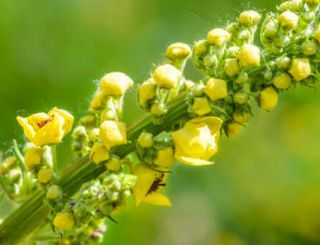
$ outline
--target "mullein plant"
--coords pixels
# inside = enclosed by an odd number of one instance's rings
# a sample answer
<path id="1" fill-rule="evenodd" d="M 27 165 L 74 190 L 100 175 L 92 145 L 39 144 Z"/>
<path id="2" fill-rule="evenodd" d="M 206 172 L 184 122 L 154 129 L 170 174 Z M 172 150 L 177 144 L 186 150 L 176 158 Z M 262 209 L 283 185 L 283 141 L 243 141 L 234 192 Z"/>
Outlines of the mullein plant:
<path id="1" fill-rule="evenodd" d="M 271 111 L 277 105 L 279 94 L 298 85 L 314 87 L 319 79 L 320 39 L 319 0 L 293 0 L 284 2 L 273 12 L 268 12 L 263 16 L 255 10 L 243 11 L 235 21 L 228 23 L 225 28 L 215 28 L 208 32 L 206 39 L 195 42 L 192 48 L 185 43 L 175 43 L 169 46 L 165 53 L 166 61 L 156 66 L 147 79 L 136 86 L 138 103 L 147 114 L 137 123 L 128 126 L 122 119 L 125 93 L 135 85 L 131 78 L 122 72 L 111 72 L 102 77 L 92 98 L 87 114 L 80 118 L 77 126 L 73 127 L 74 117 L 64 109 L 54 108 L 49 113 L 37 113 L 27 117 L 20 117 L 16 119 L 23 129 L 26 142 L 22 150 L 14 140 L 12 153 L 4 157 L 0 166 L 0 183 L 7 198 L 22 204 L 3 221 L 0 227 L 0 244 L 9 244 L 24 243 L 32 244 L 44 238 L 50 244 L 87 244 L 101 241 L 106 230 L 105 219 L 116 222 L 115 216 L 125 209 L 128 200 L 133 196 L 137 205 L 142 203 L 165 206 L 172 206 L 171 201 L 163 192 L 175 161 L 191 166 L 201 166 L 213 164 L 212 158 L 218 151 L 219 138 L 224 134 L 228 137 L 233 137 L 243 130 L 253 116 L 252 108 L 256 103 L 262 110 Z M 76 159 L 60 172 L 56 171 L 57 160 L 55 148 L 71 130 L 72 144 Z M 204 77 L 198 81 L 192 81 L 184 76 L 185 65 L 190 60 Z M 51 228 L 49 236 L 42 236 L 42 226 Z"/>

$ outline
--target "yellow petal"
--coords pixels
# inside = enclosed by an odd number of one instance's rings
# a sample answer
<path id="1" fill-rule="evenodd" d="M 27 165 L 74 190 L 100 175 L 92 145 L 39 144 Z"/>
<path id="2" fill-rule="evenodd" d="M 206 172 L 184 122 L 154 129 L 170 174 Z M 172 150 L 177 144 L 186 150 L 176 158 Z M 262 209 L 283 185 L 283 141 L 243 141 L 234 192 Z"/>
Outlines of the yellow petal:
<path id="1" fill-rule="evenodd" d="M 64 134 L 65 134 L 69 133 L 72 129 L 73 124 L 74 120 L 74 118 L 72 114 L 71 114 L 67 111 L 63 109 L 60 109 L 56 107 L 55 107 L 47 114 L 50 116 L 57 114 L 58 114 L 64 118 L 64 127 L 63 125 L 64 130 Z"/>
<path id="2" fill-rule="evenodd" d="M 144 201 L 144 203 L 152 205 L 165 206 L 169 207 L 173 205 L 172 204 L 169 198 L 162 194 L 157 192 L 154 192 L 149 194 L 144 198 L 143 203 Z"/>
<path id="3" fill-rule="evenodd" d="M 18 115 L 17 120 L 18 122 L 23 129 L 24 131 L 24 133 L 28 140 L 33 141 L 34 135 L 35 137 L 35 131 L 31 125 L 29 124 L 27 119 L 19 116 Z"/>
<path id="4" fill-rule="evenodd" d="M 177 152 L 175 156 L 179 162 L 180 162 L 190 166 L 202 166 L 211 165 L 215 163 L 212 161 L 203 160 L 201 159 L 188 157 L 180 155 Z"/>
<path id="5" fill-rule="evenodd" d="M 159 174 L 147 167 L 141 164 L 139 164 L 134 167 L 134 173 L 137 177 L 137 179 L 133 192 L 136 201 L 136 205 L 140 205 L 143 200 L 148 192 L 151 186 L 158 175 Z"/>
<path id="6" fill-rule="evenodd" d="M 122 122 L 119 122 L 110 120 L 106 120 L 101 124 L 100 129 L 100 136 L 103 143 L 107 149 L 109 149 L 114 146 L 119 145 L 126 144 L 127 142 L 126 124 Z"/>

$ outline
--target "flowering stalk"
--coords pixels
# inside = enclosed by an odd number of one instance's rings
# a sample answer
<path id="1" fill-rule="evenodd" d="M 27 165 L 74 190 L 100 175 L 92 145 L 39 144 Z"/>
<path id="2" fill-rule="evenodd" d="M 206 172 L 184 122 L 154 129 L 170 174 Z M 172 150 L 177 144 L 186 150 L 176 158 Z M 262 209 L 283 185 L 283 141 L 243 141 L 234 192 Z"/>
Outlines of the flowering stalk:
<path id="1" fill-rule="evenodd" d="M 276 12 L 267 14 L 261 24 L 261 15 L 255 11 L 243 11 L 235 22 L 229 23 L 225 29 L 217 28 L 210 31 L 206 39 L 196 42 L 192 50 L 187 44 L 176 43 L 169 46 L 166 52 L 167 61 L 154 69 L 151 77 L 137 87 L 139 105 L 148 113 L 140 122 L 128 126 L 122 122 L 122 109 L 125 92 L 133 86 L 133 81 L 125 74 L 118 72 L 109 73 L 102 78 L 90 105 L 88 115 L 82 118 L 72 134 L 74 150 L 78 159 L 57 174 L 52 167 L 52 153 L 49 146 L 59 143 L 72 128 L 73 118 L 67 111 L 55 108 L 48 113 L 38 113 L 26 118 L 17 117 L 29 142 L 26 144 L 23 160 L 18 148 L 18 157 L 9 157 L 0 165 L 1 183 L 10 198 L 25 201 L 0 225 L 0 244 L 14 244 L 27 239 L 37 240 L 35 230 L 44 223 L 52 225 L 54 233 L 63 233 L 61 242 L 72 243 L 80 240 L 86 244 L 92 241 L 99 241 L 105 229 L 103 225 L 106 218 L 112 219 L 125 206 L 127 198 L 133 194 L 137 204 L 143 203 L 170 206 L 172 202 L 160 191 L 166 184 L 166 178 L 175 160 L 187 165 L 198 166 L 212 164 L 211 158 L 216 154 L 220 135 L 224 132 L 229 137 L 238 134 L 252 117 L 252 107 L 255 101 L 261 109 L 270 111 L 277 105 L 279 93 L 299 84 L 313 87 L 319 78 L 319 47 L 320 37 L 318 0 L 293 0 L 282 3 Z M 196 84 L 183 76 L 186 62 L 191 56 L 194 65 L 205 77 Z M 260 47 L 254 44 L 256 31 L 260 29 Z M 26 192 L 25 182 L 29 184 Z M 30 198 L 26 193 L 33 193 Z M 25 180 L 21 179 L 21 171 Z"/>

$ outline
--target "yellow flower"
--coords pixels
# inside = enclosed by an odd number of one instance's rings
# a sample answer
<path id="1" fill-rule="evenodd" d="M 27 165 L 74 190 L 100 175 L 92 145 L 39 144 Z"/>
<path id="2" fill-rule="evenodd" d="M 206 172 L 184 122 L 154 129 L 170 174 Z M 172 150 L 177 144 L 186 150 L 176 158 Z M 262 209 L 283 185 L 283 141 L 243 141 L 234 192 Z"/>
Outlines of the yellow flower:
<path id="1" fill-rule="evenodd" d="M 191 50 L 190 46 L 184 43 L 174 43 L 169 46 L 166 51 L 166 57 L 172 60 L 177 60 L 175 59 L 181 60 L 185 59 L 191 54 Z"/>
<path id="2" fill-rule="evenodd" d="M 133 190 L 133 192 L 137 205 L 140 205 L 142 202 L 153 205 L 166 206 L 172 206 L 171 202 L 169 198 L 159 192 L 161 187 L 165 185 L 164 180 L 165 174 L 154 171 L 147 167 L 142 164 L 137 164 L 139 165 L 134 166 L 134 173 L 137 177 L 137 180 Z"/>
<path id="3" fill-rule="evenodd" d="M 229 77 L 233 77 L 239 73 L 240 69 L 240 67 L 237 59 L 233 58 L 230 58 L 226 59 L 225 67 L 225 71 L 226 73 Z"/>
<path id="4" fill-rule="evenodd" d="M 292 61 L 292 63 L 291 68 L 289 72 L 294 78 L 295 80 L 300 81 L 307 78 L 307 77 L 311 75 L 312 71 L 311 70 L 311 66 L 309 60 L 310 59 L 302 58 L 297 58 Z"/>
<path id="5" fill-rule="evenodd" d="M 153 79 L 151 79 L 141 84 L 138 89 L 138 95 L 139 101 L 141 104 L 145 104 L 146 103 L 155 97 L 156 87 L 156 85 Z"/>
<path id="6" fill-rule="evenodd" d="M 18 122 L 24 130 L 25 136 L 33 143 L 38 146 L 49 144 L 53 144 L 60 143 L 65 134 L 71 131 L 74 119 L 72 115 L 68 112 L 64 110 L 56 108 L 53 108 L 48 114 L 44 113 L 37 113 L 25 118 L 18 116 L 17 119 Z"/>
<path id="7" fill-rule="evenodd" d="M 294 13 L 290 11 L 284 11 L 278 18 L 278 19 L 281 25 L 285 28 L 292 29 L 296 27 L 299 21 L 299 16 Z"/>
<path id="8" fill-rule="evenodd" d="M 91 150 L 91 158 L 94 163 L 98 164 L 104 161 L 107 161 L 110 157 L 109 152 L 104 145 L 100 143 L 95 143 L 97 144 L 94 144 Z"/>
<path id="9" fill-rule="evenodd" d="M 127 90 L 133 86 L 133 82 L 132 79 L 125 74 L 121 72 L 113 72 L 105 75 L 100 81 L 100 85 L 101 91 L 103 95 L 112 96 L 122 96 Z"/>
<path id="10" fill-rule="evenodd" d="M 204 91 L 209 97 L 212 101 L 213 101 L 225 98 L 228 94 L 227 87 L 227 82 L 224 80 L 212 78 L 210 78 L 208 82 Z"/>
<path id="11" fill-rule="evenodd" d="M 225 43 L 230 40 L 231 36 L 229 32 L 223 29 L 219 28 L 216 28 L 208 32 L 207 39 L 208 43 L 214 45 L 221 45 Z"/>
<path id="12" fill-rule="evenodd" d="M 286 73 L 282 73 L 278 75 L 273 79 L 273 83 L 276 88 L 281 89 L 285 89 L 289 88 L 292 82 L 291 76 Z"/>
<path id="13" fill-rule="evenodd" d="M 192 108 L 193 112 L 200 116 L 202 116 L 211 112 L 211 108 L 209 102 L 207 98 L 202 97 L 200 98 L 195 98 L 194 104 L 193 104 Z"/>
<path id="14" fill-rule="evenodd" d="M 126 127 L 125 123 L 116 121 L 105 120 L 100 126 L 100 136 L 101 140 L 106 148 L 109 149 L 114 146 L 125 144 L 127 143 L 127 138 Z"/>
<path id="15" fill-rule="evenodd" d="M 260 65 L 260 50 L 257 46 L 249 44 L 244 44 L 240 49 L 238 54 L 237 57 L 239 59 L 241 66 L 245 67 L 256 66 Z"/>
<path id="16" fill-rule="evenodd" d="M 157 166 L 165 168 L 168 168 L 172 166 L 174 162 L 174 152 L 172 148 L 171 147 L 167 147 L 163 149 L 162 149 L 157 152 L 157 156 L 156 157 L 154 160 L 154 164 Z"/>
<path id="17" fill-rule="evenodd" d="M 237 123 L 231 123 L 227 125 L 227 133 L 228 137 L 234 137 L 238 135 L 239 135 L 239 134 L 244 128 L 241 124 Z"/>
<path id="18" fill-rule="evenodd" d="M 163 65 L 159 66 L 158 66 L 153 73 L 153 76 L 154 80 L 159 87 L 164 88 L 169 88 L 167 89 L 175 88 L 178 84 L 182 76 L 182 74 L 177 68 L 172 65 L 168 64 Z"/>
<path id="19" fill-rule="evenodd" d="M 171 134 L 176 147 L 175 158 L 179 161 L 183 163 L 188 165 L 195 166 L 208 165 L 213 163 L 209 160 L 217 153 L 218 149 L 218 143 L 220 136 L 220 129 L 222 124 L 222 120 L 217 117 L 200 117 L 191 120 L 185 124 L 183 128 Z"/>
<path id="20" fill-rule="evenodd" d="M 141 147 L 145 148 L 149 148 L 153 146 L 153 135 L 150 133 L 146 132 L 142 132 L 138 138 L 138 143 Z"/>
<path id="21" fill-rule="evenodd" d="M 278 94 L 276 90 L 272 87 L 268 87 L 263 90 L 260 95 L 260 107 L 265 110 L 270 111 L 277 105 L 278 101 Z"/>
<path id="22" fill-rule="evenodd" d="M 241 13 L 239 18 L 240 22 L 241 23 L 247 25 L 255 25 L 260 21 L 261 17 L 259 13 L 255 11 L 251 10 L 247 11 L 245 11 Z"/>
<path id="23" fill-rule="evenodd" d="M 45 168 L 41 168 L 37 175 L 37 177 L 39 182 L 45 184 L 52 180 L 53 175 L 52 170 L 50 168 L 44 167 Z"/>
<path id="24" fill-rule="evenodd" d="M 37 147 L 35 146 L 27 149 L 24 158 L 24 162 L 25 166 L 29 169 L 31 169 L 41 164 L 42 156 L 42 151 L 41 147 Z"/>
<path id="25" fill-rule="evenodd" d="M 58 212 L 54 218 L 53 223 L 56 228 L 63 229 L 71 229 L 74 225 L 74 218 L 72 213 L 64 212 Z"/>

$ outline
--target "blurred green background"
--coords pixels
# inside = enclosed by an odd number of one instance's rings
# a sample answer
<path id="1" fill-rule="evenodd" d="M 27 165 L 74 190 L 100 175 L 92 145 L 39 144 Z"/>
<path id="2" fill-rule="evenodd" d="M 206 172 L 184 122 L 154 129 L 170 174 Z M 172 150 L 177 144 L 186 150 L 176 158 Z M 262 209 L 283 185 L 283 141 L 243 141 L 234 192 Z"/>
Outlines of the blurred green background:
<path id="1" fill-rule="evenodd" d="M 239 245 L 244 244 L 320 244 L 320 133 L 319 90 L 300 88 L 282 95 L 279 107 L 271 113 L 259 112 L 242 135 L 234 140 L 223 139 L 214 166 L 195 169 L 178 165 L 171 177 L 168 193 L 175 206 L 169 209 L 143 206 L 138 208 L 132 207 L 118 218 L 120 225 L 110 224 L 104 244 L 200 245 L 215 244 Z M 16 115 L 27 115 L 34 112 L 45 111 L 56 105 L 71 111 L 77 116 L 82 115 L 95 88 L 94 81 L 107 72 L 118 70 L 126 72 L 138 83 L 147 78 L 153 63 L 161 62 L 166 46 L 172 42 L 181 41 L 190 43 L 205 36 L 206 32 L 213 27 L 225 24 L 228 18 L 233 18 L 242 10 L 249 7 L 265 11 L 273 9 L 278 1 L 270 0 L 266 1 L 256 0 L 245 1 L 237 0 L 53 0 L 49 1 L 37 0 L 2 0 L 0 5 L 0 146 L 5 150 L 12 138 L 21 139 L 22 132 L 15 120 Z M 127 102 L 127 107 L 132 111 L 131 118 L 140 116 Z M 0 216 L 6 214 L 8 210 L 0 210 Z M 195 78 L 199 75 L 191 73 L 190 78 Z M 60 148 L 66 153 L 68 149 Z"/>

